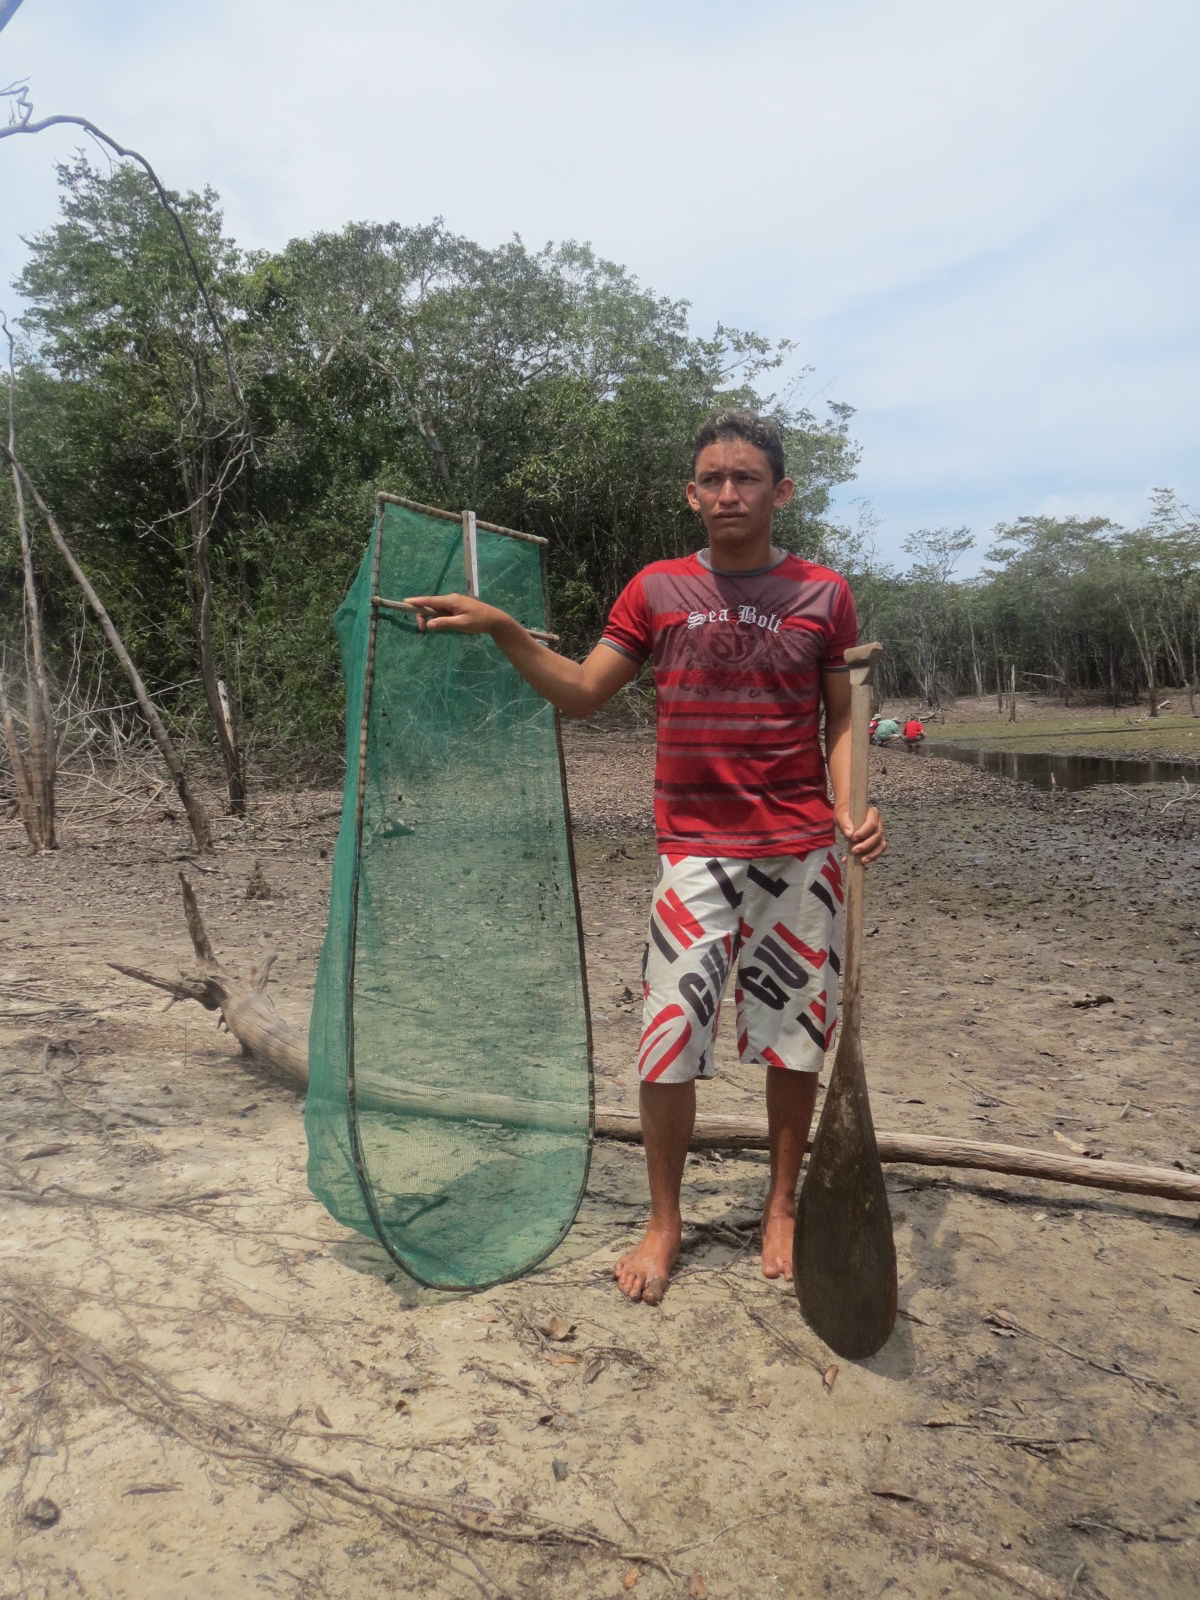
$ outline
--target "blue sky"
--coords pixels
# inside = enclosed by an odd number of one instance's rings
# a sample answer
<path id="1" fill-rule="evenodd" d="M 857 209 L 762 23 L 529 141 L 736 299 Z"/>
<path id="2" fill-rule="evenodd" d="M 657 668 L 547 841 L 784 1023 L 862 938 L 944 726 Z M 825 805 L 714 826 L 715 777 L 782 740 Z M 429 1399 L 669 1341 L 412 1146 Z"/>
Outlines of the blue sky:
<path id="1" fill-rule="evenodd" d="M 1200 95 L 1200 7 L 1191 0 L 894 0 L 578 3 L 573 0 L 339 0 L 211 0 L 206 4 L 26 0 L 0 37 L 0 82 L 28 76 L 37 115 L 76 110 L 145 152 L 174 187 L 214 185 L 239 243 L 261 247 L 352 219 L 445 220 L 480 241 L 586 239 L 659 292 L 690 301 L 698 332 L 720 320 L 794 340 L 811 372 L 805 392 L 850 402 L 863 452 L 859 478 L 838 497 L 847 517 L 864 497 L 877 515 L 880 552 L 897 561 L 904 534 L 918 527 L 968 524 L 984 546 L 994 523 L 1029 512 L 1101 514 L 1136 523 L 1160 483 L 1200 503 Z M 0 305 L 23 257 L 20 238 L 55 218 L 54 166 L 78 141 L 65 132 L 0 143 Z"/>

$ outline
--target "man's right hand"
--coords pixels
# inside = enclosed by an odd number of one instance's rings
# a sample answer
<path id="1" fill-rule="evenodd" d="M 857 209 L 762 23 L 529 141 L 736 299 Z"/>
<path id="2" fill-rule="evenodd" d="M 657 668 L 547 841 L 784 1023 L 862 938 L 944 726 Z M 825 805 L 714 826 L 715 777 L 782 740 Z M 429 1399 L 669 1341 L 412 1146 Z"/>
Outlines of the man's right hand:
<path id="1" fill-rule="evenodd" d="M 421 631 L 491 635 L 498 647 L 522 676 L 540 694 L 570 717 L 587 717 L 636 675 L 639 666 L 631 658 L 605 645 L 598 645 L 581 664 L 544 646 L 506 612 L 469 595 L 451 594 L 407 597 L 406 604 L 414 608 Z"/>
<path id="2" fill-rule="evenodd" d="M 495 634 L 496 630 L 514 621 L 507 613 L 474 597 L 460 594 L 406 597 L 405 603 L 416 608 L 418 628 L 422 631 L 446 631 L 467 634 Z"/>

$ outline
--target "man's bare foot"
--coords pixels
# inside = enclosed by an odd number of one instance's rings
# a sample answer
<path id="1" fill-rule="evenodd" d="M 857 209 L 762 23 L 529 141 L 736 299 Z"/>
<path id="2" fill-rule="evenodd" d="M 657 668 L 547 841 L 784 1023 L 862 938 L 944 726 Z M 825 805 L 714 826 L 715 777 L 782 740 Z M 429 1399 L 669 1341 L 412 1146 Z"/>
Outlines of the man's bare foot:
<path id="1" fill-rule="evenodd" d="M 773 1279 L 782 1277 L 790 1281 L 793 1276 L 793 1246 L 795 1226 L 795 1206 L 785 1207 L 774 1204 L 764 1209 L 762 1221 L 762 1270 L 765 1277 Z"/>
<path id="2" fill-rule="evenodd" d="M 681 1226 L 665 1229 L 650 1225 L 636 1248 L 619 1259 L 614 1267 L 614 1275 L 622 1292 L 631 1301 L 642 1301 L 648 1305 L 658 1305 L 664 1296 L 671 1270 L 678 1255 L 681 1241 Z"/>

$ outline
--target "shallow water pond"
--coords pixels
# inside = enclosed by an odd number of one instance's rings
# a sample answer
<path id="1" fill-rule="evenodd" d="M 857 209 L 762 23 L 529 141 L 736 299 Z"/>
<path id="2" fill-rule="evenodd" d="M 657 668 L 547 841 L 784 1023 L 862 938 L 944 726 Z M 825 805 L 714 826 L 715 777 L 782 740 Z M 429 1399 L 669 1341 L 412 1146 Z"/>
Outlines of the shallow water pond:
<path id="1" fill-rule="evenodd" d="M 1055 789 L 1078 790 L 1098 784 L 1130 785 L 1177 782 L 1184 778 L 1194 782 L 1200 775 L 1198 763 L 1152 759 L 1147 760 L 1041 752 L 1016 752 L 941 741 L 929 741 L 922 748 L 920 754 L 950 759 L 979 767 L 988 772 L 1020 780 L 1046 790 Z"/>

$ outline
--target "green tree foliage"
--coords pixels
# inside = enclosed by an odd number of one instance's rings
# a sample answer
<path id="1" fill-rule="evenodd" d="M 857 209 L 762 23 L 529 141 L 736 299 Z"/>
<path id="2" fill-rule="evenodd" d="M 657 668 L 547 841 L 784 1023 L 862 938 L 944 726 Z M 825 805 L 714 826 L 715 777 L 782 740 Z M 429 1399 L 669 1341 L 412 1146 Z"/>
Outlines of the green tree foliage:
<path id="1" fill-rule="evenodd" d="M 780 421 L 798 495 L 776 524 L 780 543 L 843 568 L 854 585 L 863 634 L 884 639 L 886 689 L 935 706 L 952 694 L 995 690 L 1015 666 L 1021 686 L 1129 697 L 1154 685 L 1200 680 L 1200 522 L 1167 491 L 1158 491 L 1146 526 L 1128 532 L 1096 519 L 1022 517 L 997 529 L 984 574 L 962 582 L 956 571 L 974 543 L 966 529 L 923 530 L 907 541 L 908 570 L 894 572 L 875 556 L 869 512 L 850 530 L 830 518 L 830 491 L 853 476 L 857 460 L 848 406 L 829 406 L 822 417 L 769 389 L 792 347 L 719 326 L 708 339 L 690 330 L 687 304 L 652 294 L 626 271 L 574 243 L 531 251 L 517 238 L 491 250 L 432 225 L 360 224 L 294 241 L 277 253 L 242 254 L 226 236 L 215 193 L 174 197 L 227 338 L 218 338 L 173 225 L 143 171 L 129 164 L 98 172 L 81 157 L 61 168 L 62 217 L 33 241 L 19 287 L 28 304 L 17 397 L 18 447 L 104 596 L 151 688 L 183 723 L 203 709 L 199 537 L 214 581 L 211 666 L 240 691 L 249 746 L 272 765 L 328 769 L 339 749 L 340 693 L 330 620 L 360 559 L 380 488 L 549 537 L 552 611 L 569 650 L 587 647 L 624 582 L 646 561 L 695 548 L 702 535 L 683 498 L 694 426 L 715 405 L 748 403 Z M 80 629 L 77 595 L 44 546 L 39 549 L 48 634 L 64 659 Z M 8 491 L 0 480 L 0 628 L 20 637 L 20 565 Z"/>
<path id="2" fill-rule="evenodd" d="M 1027 516 L 997 527 L 982 575 L 955 582 L 955 565 L 974 543 L 966 529 L 923 531 L 908 538 L 904 551 L 914 558 L 908 570 L 899 573 L 876 561 L 868 540 L 844 541 L 840 554 L 858 600 L 863 633 L 879 637 L 889 649 L 883 665 L 884 692 L 934 708 L 957 695 L 1005 691 L 1014 668 L 1020 689 L 1060 694 L 1068 705 L 1080 694 L 1109 695 L 1114 705 L 1145 693 L 1152 708 L 1157 704 L 1156 688 L 1169 683 L 1185 688 L 1194 715 L 1200 678 L 1200 518 L 1167 490 L 1155 491 L 1151 515 L 1144 527 L 1127 531 L 1105 520 Z"/>
<path id="3" fill-rule="evenodd" d="M 163 639 L 156 668 L 189 677 L 198 663 L 215 728 L 225 729 L 217 686 L 237 652 L 230 627 L 214 649 L 212 564 L 237 568 L 251 446 L 246 409 L 229 350 L 199 290 L 196 271 L 202 274 L 212 304 L 235 316 L 242 269 L 238 252 L 224 236 L 214 194 L 173 197 L 195 261 L 188 262 L 177 228 L 144 170 L 128 163 L 102 175 L 80 157 L 59 168 L 62 221 L 30 241 L 30 259 L 17 284 L 30 306 L 23 323 L 32 348 L 22 387 L 21 450 L 31 449 L 57 504 L 84 532 L 84 550 L 95 560 L 109 542 L 101 586 L 108 589 L 116 572 L 126 579 L 116 606 L 130 608 L 124 589 L 151 590 L 151 606 L 131 620 Z M 38 417 L 50 425 L 52 448 L 38 450 Z M 231 777 L 239 764 L 229 748 Z M 162 546 L 149 556 L 137 546 Z"/>
<path id="4" fill-rule="evenodd" d="M 490 252 L 433 224 L 423 228 L 363 224 L 298 242 L 257 267 L 261 315 L 280 376 L 303 374 L 303 386 L 318 404 L 329 404 L 355 436 L 370 417 L 382 469 L 429 504 L 475 507 L 481 515 L 549 536 L 556 615 L 577 644 L 597 629 L 618 590 L 644 561 L 686 548 L 697 534 L 681 493 L 690 469 L 689 440 L 697 421 L 717 403 L 764 403 L 754 383 L 777 367 L 790 348 L 720 327 L 709 341 L 689 334 L 686 305 L 649 294 L 624 270 L 574 243 L 530 253 L 518 239 Z M 787 530 L 795 545 L 820 546 L 831 487 L 851 475 L 856 457 L 848 434 L 849 408 L 834 408 L 822 425 L 807 411 L 778 407 L 800 488 Z"/>
<path id="5" fill-rule="evenodd" d="M 917 683 L 921 696 L 929 704 L 936 703 L 939 684 L 945 679 L 961 628 L 962 597 L 951 581 L 959 559 L 973 547 L 975 540 L 967 528 L 917 531 L 905 540 L 904 551 L 915 559 L 908 575 L 907 604 L 900 615 L 907 625 L 902 638 L 903 660 Z"/>
<path id="6" fill-rule="evenodd" d="M 823 418 L 762 391 L 792 348 L 722 327 L 706 340 L 689 331 L 686 304 L 651 294 L 623 269 L 572 243 L 530 252 L 518 239 L 488 250 L 443 227 L 360 224 L 294 241 L 278 254 L 241 255 L 225 237 L 215 194 L 176 197 L 228 332 L 254 441 L 253 464 L 241 461 L 236 398 L 171 224 L 141 171 L 125 165 L 100 174 L 81 159 L 61 169 L 63 220 L 35 240 L 19 287 L 31 306 L 18 418 L 23 454 L 63 515 L 154 686 L 180 684 L 178 716 L 197 705 L 195 510 L 197 484 L 216 483 L 208 529 L 216 591 L 216 652 L 224 673 L 240 682 L 251 743 L 327 759 L 336 746 L 340 696 L 329 620 L 361 555 L 379 488 L 546 535 L 551 541 L 551 608 L 569 649 L 587 646 L 623 584 L 644 561 L 694 548 L 702 536 L 684 500 L 693 427 L 714 405 L 745 403 L 772 410 L 782 425 L 798 493 L 780 528 L 789 547 L 818 555 L 830 540 L 829 492 L 855 470 L 849 407 L 833 406 Z M 57 590 L 61 636 L 68 596 Z M 14 593 L 4 572 L 5 614 Z"/>

